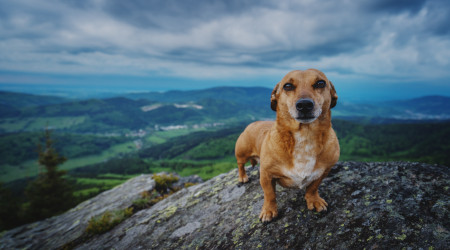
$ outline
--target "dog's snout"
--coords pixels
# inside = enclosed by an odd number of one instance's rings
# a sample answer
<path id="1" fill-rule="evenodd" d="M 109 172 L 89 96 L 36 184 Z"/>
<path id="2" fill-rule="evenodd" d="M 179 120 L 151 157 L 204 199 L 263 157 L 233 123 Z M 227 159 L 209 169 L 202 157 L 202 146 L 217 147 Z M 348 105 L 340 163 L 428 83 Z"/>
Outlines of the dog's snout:
<path id="1" fill-rule="evenodd" d="M 305 99 L 300 99 L 296 104 L 296 108 L 299 112 L 306 113 L 311 112 L 313 110 L 314 106 L 314 101 L 310 99 L 304 98 Z"/>

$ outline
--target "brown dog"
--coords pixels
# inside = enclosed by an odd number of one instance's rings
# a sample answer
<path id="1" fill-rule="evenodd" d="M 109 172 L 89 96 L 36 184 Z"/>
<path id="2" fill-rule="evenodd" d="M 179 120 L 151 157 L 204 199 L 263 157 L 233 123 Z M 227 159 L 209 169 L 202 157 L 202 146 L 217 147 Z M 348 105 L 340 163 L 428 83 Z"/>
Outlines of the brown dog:
<path id="1" fill-rule="evenodd" d="M 321 71 L 314 69 L 309 69 L 305 71 L 291 71 L 274 88 L 271 98 L 271 108 L 278 113 L 275 121 L 260 121 L 250 124 L 240 136 L 236 143 L 235 152 L 239 170 L 239 181 L 243 183 L 249 181 L 243 165 L 250 160 L 252 165 L 256 165 L 257 160 L 260 160 L 260 183 L 264 192 L 264 203 L 259 218 L 264 222 L 270 221 L 277 216 L 277 209 L 275 187 L 277 182 L 284 187 L 306 188 L 305 197 L 308 209 L 315 209 L 319 212 L 326 209 L 328 204 L 318 195 L 318 188 L 323 178 L 325 178 L 334 164 L 338 161 L 340 153 L 339 143 L 331 124 L 331 109 L 336 105 L 337 95 L 333 85 Z"/>

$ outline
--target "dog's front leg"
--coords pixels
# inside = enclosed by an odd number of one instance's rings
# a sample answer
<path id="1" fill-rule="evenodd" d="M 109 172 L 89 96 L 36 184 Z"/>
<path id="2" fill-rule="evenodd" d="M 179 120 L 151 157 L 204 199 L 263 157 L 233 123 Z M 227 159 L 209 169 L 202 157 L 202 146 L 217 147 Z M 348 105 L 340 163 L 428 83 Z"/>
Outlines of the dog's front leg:
<path id="1" fill-rule="evenodd" d="M 307 206 L 309 210 L 313 210 L 315 208 L 317 212 L 320 212 L 324 210 L 326 211 L 327 209 L 328 204 L 325 200 L 320 197 L 318 192 L 318 188 L 323 179 L 324 178 L 328 175 L 328 171 L 326 171 L 321 177 L 314 181 L 308 186 L 307 185 L 305 197 L 307 204 Z"/>
<path id="2" fill-rule="evenodd" d="M 260 178 L 260 183 L 262 187 L 264 194 L 264 203 L 259 217 L 262 222 L 268 222 L 270 221 L 277 216 L 277 212 L 276 195 L 275 191 L 276 187 L 276 180 L 270 175 L 265 171 L 261 171 Z"/>

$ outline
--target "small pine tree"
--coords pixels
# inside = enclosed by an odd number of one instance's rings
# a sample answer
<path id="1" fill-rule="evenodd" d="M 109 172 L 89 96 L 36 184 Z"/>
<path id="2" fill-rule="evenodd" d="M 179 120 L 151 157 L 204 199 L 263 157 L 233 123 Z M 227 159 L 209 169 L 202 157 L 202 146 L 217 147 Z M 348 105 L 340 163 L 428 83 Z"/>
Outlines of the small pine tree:
<path id="1" fill-rule="evenodd" d="M 41 168 L 37 178 L 28 184 L 25 193 L 29 201 L 25 209 L 26 213 L 30 220 L 34 221 L 46 218 L 63 212 L 70 208 L 73 204 L 74 200 L 72 187 L 68 181 L 64 176 L 67 172 L 58 169 L 58 166 L 68 160 L 64 157 L 59 155 L 53 147 L 53 141 L 51 138 L 51 133 L 47 128 L 45 131 L 45 149 L 40 144 L 38 147 L 39 158 L 38 159 L 39 164 L 45 168 L 45 171 Z"/>

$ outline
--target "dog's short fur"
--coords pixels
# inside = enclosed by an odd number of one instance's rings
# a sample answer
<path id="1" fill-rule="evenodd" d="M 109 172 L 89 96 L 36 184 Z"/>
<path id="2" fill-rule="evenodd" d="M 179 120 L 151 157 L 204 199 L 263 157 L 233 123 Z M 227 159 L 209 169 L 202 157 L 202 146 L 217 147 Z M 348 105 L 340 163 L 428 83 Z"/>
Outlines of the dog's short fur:
<path id="1" fill-rule="evenodd" d="M 271 98 L 271 108 L 278 113 L 275 121 L 260 121 L 250 124 L 240 136 L 236 143 L 235 152 L 239 170 L 239 182 L 246 183 L 248 179 L 243 165 L 250 160 L 253 166 L 260 160 L 260 183 L 264 192 L 264 203 L 259 218 L 264 222 L 270 221 L 277 216 L 277 209 L 275 187 L 278 182 L 282 187 L 306 188 L 305 197 L 308 209 L 315 209 L 319 212 L 327 209 L 327 203 L 318 195 L 318 187 L 324 177 L 325 178 L 332 167 L 339 159 L 340 151 L 337 137 L 331 125 L 331 109 L 336 105 L 337 95 L 334 86 L 321 71 L 312 68 L 304 71 L 297 70 L 288 73 L 274 88 Z"/>

